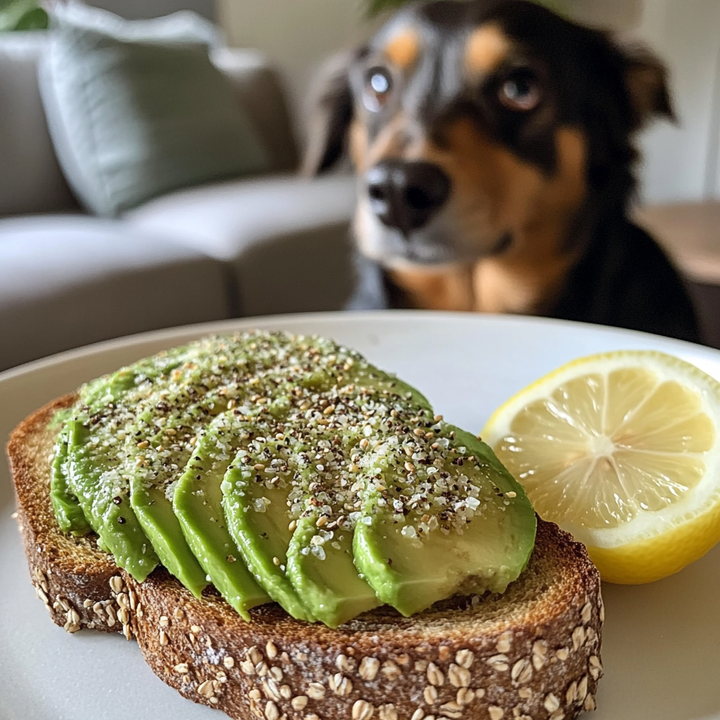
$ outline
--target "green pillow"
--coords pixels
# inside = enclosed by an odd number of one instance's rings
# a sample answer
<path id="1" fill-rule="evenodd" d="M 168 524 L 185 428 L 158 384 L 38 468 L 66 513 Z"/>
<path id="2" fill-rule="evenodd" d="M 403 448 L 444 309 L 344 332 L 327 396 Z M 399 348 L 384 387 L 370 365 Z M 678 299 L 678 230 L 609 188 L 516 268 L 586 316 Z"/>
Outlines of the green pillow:
<path id="1" fill-rule="evenodd" d="M 73 3 L 66 6 L 59 5 L 53 16 L 52 39 L 40 65 L 40 87 L 51 136 L 64 174 L 82 203 L 95 214 L 113 216 L 173 190 L 269 170 L 269 157 L 256 131 L 238 103 L 228 79 L 210 62 L 209 45 L 216 37 L 215 26 L 194 14 L 185 12 L 150 21 L 127 21 L 105 11 Z"/>

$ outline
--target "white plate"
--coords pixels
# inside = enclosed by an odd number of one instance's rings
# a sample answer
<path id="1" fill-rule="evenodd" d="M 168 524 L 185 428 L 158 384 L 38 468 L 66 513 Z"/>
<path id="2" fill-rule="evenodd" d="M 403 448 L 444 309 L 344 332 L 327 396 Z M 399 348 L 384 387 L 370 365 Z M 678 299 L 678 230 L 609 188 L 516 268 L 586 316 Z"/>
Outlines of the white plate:
<path id="1" fill-rule="evenodd" d="M 0 374 L 0 437 L 4 439 L 15 424 L 37 407 L 83 382 L 139 358 L 205 334 L 254 327 L 327 335 L 360 351 L 379 366 L 396 373 L 422 390 L 447 420 L 477 432 L 494 408 L 523 386 L 562 363 L 585 354 L 614 349 L 657 349 L 676 354 L 720 379 L 720 351 L 648 335 L 586 325 L 536 319 L 429 313 L 390 312 L 358 315 L 334 314 L 278 317 L 209 324 L 147 334 L 74 351 Z M 0 463 L 0 720 L 123 720 L 153 716 L 181 720 L 219 716 L 182 698 L 151 674 L 134 643 L 86 631 L 70 636 L 49 621 L 41 602 L 34 597 L 14 520 L 12 493 L 5 463 Z M 720 546 L 674 577 L 643 587 L 604 586 L 607 611 L 603 650 L 606 673 L 601 683 L 594 720 L 720 720 Z"/>

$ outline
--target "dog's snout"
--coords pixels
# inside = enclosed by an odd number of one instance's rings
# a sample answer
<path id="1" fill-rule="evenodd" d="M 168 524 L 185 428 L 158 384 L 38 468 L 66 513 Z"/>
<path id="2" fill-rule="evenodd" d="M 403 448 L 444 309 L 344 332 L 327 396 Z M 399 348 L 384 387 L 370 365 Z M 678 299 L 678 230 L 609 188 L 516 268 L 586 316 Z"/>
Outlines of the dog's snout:
<path id="1" fill-rule="evenodd" d="M 428 162 L 385 161 L 371 168 L 366 175 L 367 191 L 372 209 L 384 225 L 400 230 L 405 235 L 425 225 L 446 201 L 450 192 L 450 180 L 444 171 L 436 165 Z"/>

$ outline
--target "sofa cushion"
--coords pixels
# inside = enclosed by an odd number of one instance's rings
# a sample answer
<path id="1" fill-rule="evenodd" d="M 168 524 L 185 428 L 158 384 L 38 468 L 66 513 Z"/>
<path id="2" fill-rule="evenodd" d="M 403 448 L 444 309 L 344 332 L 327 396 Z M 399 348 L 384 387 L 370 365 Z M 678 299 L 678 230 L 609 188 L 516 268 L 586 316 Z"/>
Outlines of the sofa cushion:
<path id="1" fill-rule="evenodd" d="M 210 23 L 191 13 L 180 13 L 149 21 L 126 21 L 108 12 L 70 3 L 55 10 L 52 42 L 41 63 L 40 86 L 51 135 L 64 173 L 83 204 L 96 214 L 111 216 L 165 192 L 214 180 L 260 172 L 270 167 L 267 154 L 251 123 L 239 105 L 227 77 L 209 60 L 208 47 L 216 32 Z"/>
<path id="2" fill-rule="evenodd" d="M 67 215 L 0 220 L 0 370 L 41 357 L 102 340 L 155 329 L 226 318 L 228 314 L 226 282 L 221 264 L 186 246 L 177 245 L 112 220 Z"/>
<path id="3" fill-rule="evenodd" d="M 41 32 L 0 33 L 0 216 L 39 212 L 56 212 L 78 208 L 57 161 L 49 134 L 37 84 L 37 61 L 47 46 L 47 33 Z"/>
<path id="4" fill-rule="evenodd" d="M 352 176 L 334 175 L 312 178 L 286 175 L 222 183 L 173 193 L 148 203 L 126 214 L 124 219 L 139 229 L 180 239 L 201 252 L 224 261 L 229 265 L 236 282 L 237 294 L 233 314 L 252 315 L 308 311 L 335 310 L 343 308 L 353 290 L 354 278 L 349 226 L 355 203 L 355 180 Z"/>

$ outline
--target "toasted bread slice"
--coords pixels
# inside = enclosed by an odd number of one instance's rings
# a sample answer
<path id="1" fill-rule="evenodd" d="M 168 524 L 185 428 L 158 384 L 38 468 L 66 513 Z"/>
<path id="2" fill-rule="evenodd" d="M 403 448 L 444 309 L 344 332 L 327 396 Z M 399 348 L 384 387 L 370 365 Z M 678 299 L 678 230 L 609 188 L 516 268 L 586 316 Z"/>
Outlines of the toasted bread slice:
<path id="1" fill-rule="evenodd" d="M 142 584 L 135 581 L 98 548 L 93 536 L 78 538 L 61 533 L 55 521 L 49 497 L 50 459 L 58 428 L 50 421 L 57 410 L 70 406 L 76 397 L 68 395 L 35 412 L 16 428 L 7 446 L 18 500 L 18 517 L 33 583 L 55 622 L 70 632 L 85 628 L 134 636 L 153 672 L 188 699 L 220 709 L 236 719 L 352 720 L 507 719 L 572 718 L 595 707 L 594 697 L 601 672 L 600 652 L 603 611 L 599 576 L 582 546 L 553 524 L 539 521 L 535 550 L 526 571 L 501 595 L 450 599 L 408 619 L 386 607 L 367 613 L 336 629 L 294 620 L 275 604 L 252 609 L 252 623 L 244 622 L 216 592 L 207 589 L 199 601 L 163 569 L 155 570 Z"/>

